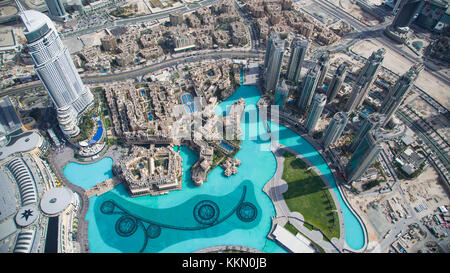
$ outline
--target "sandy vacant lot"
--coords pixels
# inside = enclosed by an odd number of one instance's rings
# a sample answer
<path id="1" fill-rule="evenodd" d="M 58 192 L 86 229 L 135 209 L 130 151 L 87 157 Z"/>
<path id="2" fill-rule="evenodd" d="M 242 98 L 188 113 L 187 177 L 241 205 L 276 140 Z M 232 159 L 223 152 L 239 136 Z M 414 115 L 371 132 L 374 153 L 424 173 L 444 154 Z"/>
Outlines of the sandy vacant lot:
<path id="1" fill-rule="evenodd" d="M 417 86 L 425 91 L 448 109 L 450 109 L 450 94 L 448 85 L 437 78 L 427 71 L 423 70 L 420 74 L 416 82 Z M 398 74 L 404 74 L 414 63 L 397 53 L 385 47 L 386 52 L 383 64 L 384 67 Z M 355 53 L 364 57 L 367 58 L 376 50 L 384 46 L 375 40 L 365 40 L 354 45 L 351 50 Z"/>
<path id="2" fill-rule="evenodd" d="M 411 203 L 411 206 L 414 207 L 418 206 L 422 204 L 426 205 L 428 209 L 419 213 L 415 213 L 420 217 L 422 217 L 429 214 L 439 206 L 446 205 L 450 205 L 449 201 L 449 197 L 445 189 L 442 184 L 438 182 L 438 175 L 433 167 L 429 166 L 424 172 L 415 179 L 410 181 L 406 181 L 402 180 L 401 185 L 405 192 L 407 197 Z"/>

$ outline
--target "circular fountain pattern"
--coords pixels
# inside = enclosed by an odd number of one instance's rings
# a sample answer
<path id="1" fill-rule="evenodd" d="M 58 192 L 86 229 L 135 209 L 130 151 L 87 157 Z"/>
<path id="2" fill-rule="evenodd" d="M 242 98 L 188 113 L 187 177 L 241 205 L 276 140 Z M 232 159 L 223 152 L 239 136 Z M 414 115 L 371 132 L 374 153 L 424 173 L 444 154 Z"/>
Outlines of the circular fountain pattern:
<path id="1" fill-rule="evenodd" d="M 239 219 L 244 222 L 250 222 L 255 220 L 257 216 L 257 210 L 255 206 L 252 203 L 248 202 L 243 202 L 238 208 L 236 212 Z"/>
<path id="2" fill-rule="evenodd" d="M 138 241 L 143 238 L 141 252 L 143 252 L 149 243 L 149 239 L 157 239 L 161 234 L 162 228 L 169 230 L 190 231 L 196 231 L 211 228 L 220 224 L 236 214 L 239 219 L 244 222 L 252 222 L 257 218 L 258 212 L 257 206 L 248 200 L 246 200 L 247 186 L 243 185 L 241 195 L 236 201 L 238 202 L 230 207 L 222 207 L 227 212 L 220 218 L 220 212 L 219 205 L 215 202 L 208 199 L 204 199 L 198 202 L 192 207 L 194 223 L 198 224 L 191 226 L 176 225 L 160 222 L 144 217 L 136 215 L 115 201 L 111 199 L 103 201 L 99 206 L 99 210 L 102 214 L 111 216 L 120 215 L 115 224 L 115 232 L 122 237 L 129 237 L 134 234 L 140 227 L 144 232 L 144 237 L 137 235 L 130 238 Z"/>
<path id="3" fill-rule="evenodd" d="M 185 146 L 178 147 L 183 157 L 183 191 L 173 191 L 168 195 L 153 197 L 141 197 L 133 199 L 127 196 L 127 192 L 122 184 L 101 196 L 90 197 L 90 205 L 86 218 L 89 222 L 89 239 L 92 252 L 133 252 L 137 251 L 144 252 L 190 252 L 213 245 L 238 243 L 267 252 L 287 252 L 265 236 L 270 232 L 271 216 L 275 215 L 275 209 L 271 200 L 261 190 L 265 184 L 273 175 L 276 169 L 276 160 L 270 149 L 270 140 L 258 137 L 267 131 L 262 122 L 249 122 L 247 117 L 241 125 L 244 135 L 240 150 L 236 156 L 244 162 L 237 175 L 225 178 L 219 168 L 213 170 L 208 177 L 211 183 L 205 183 L 200 189 L 194 186 L 191 179 L 190 168 L 198 159 L 195 153 Z M 358 249 L 364 245 L 364 235 L 358 221 L 350 221 L 353 216 L 341 199 L 330 170 L 318 153 L 307 141 L 287 128 L 277 124 L 268 122 L 272 132 L 278 130 L 280 134 L 279 142 L 295 150 L 309 159 L 329 180 L 337 194 L 343 210 L 346 234 L 345 239 L 351 248 Z M 217 108 L 217 114 L 222 115 L 227 106 L 242 97 L 246 100 L 246 116 L 258 116 L 257 102 L 261 98 L 257 86 L 241 86 L 233 95 L 220 105 L 222 110 Z M 89 182 L 89 187 L 99 182 L 93 178 L 98 173 L 111 175 L 107 178 L 112 178 L 111 165 L 106 168 L 84 166 L 81 172 L 74 163 L 64 169 L 64 173 L 70 182 L 85 187 L 84 179 Z M 129 215 L 137 220 L 137 230 L 132 236 L 126 237 L 119 236 L 114 228 L 115 223 L 122 215 Z M 203 200 L 213 200 L 221 210 L 217 211 L 207 206 L 202 208 L 204 219 L 215 219 L 216 212 L 220 212 L 220 216 L 210 225 L 201 224 L 193 216 L 194 207 Z M 249 195 L 239 195 L 242 181 L 249 180 Z M 96 172 L 85 178 L 80 174 L 87 173 L 86 168 Z M 258 209 L 253 210 L 251 205 L 240 205 L 248 201 Z M 101 207 L 106 201 L 112 201 L 112 204 Z M 157 238 L 150 238 L 157 235 L 160 228 L 162 232 Z M 257 152 L 259 160 L 254 160 Z M 250 232 L 256 236 L 246 236 Z M 254 220 L 249 220 L 256 216 Z"/>
<path id="4" fill-rule="evenodd" d="M 215 202 L 208 200 L 204 200 L 197 203 L 197 204 L 194 208 L 193 214 L 196 221 L 202 224 L 206 225 L 210 225 L 212 224 L 218 219 L 220 212 L 219 208 Z"/>
<path id="5" fill-rule="evenodd" d="M 135 233 L 137 229 L 137 222 L 135 218 L 127 215 L 120 217 L 118 221 L 116 223 L 115 227 L 117 234 L 118 234 L 123 237 L 128 237 Z"/>
<path id="6" fill-rule="evenodd" d="M 103 214 L 112 214 L 114 212 L 114 208 L 115 206 L 113 202 L 109 201 L 105 201 L 101 206 L 100 209 Z"/>
<path id="7" fill-rule="evenodd" d="M 148 238 L 154 239 L 160 236 L 161 232 L 161 227 L 157 225 L 151 224 L 147 227 L 146 233 Z"/>

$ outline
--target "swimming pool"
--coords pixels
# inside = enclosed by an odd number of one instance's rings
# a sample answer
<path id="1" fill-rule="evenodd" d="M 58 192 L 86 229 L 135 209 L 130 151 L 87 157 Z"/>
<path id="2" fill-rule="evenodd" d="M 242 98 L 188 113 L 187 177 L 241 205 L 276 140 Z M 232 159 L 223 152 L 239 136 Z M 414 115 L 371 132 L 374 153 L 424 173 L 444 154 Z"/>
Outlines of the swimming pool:
<path id="1" fill-rule="evenodd" d="M 208 175 L 208 180 L 200 187 L 196 187 L 191 179 L 190 168 L 198 159 L 197 155 L 185 146 L 177 147 L 183 160 L 182 191 L 172 191 L 167 195 L 153 197 L 145 196 L 130 198 L 123 184 L 116 186 L 113 190 L 98 197 L 94 196 L 90 198 L 90 205 L 86 217 L 89 222 L 88 233 L 91 252 L 190 252 L 214 245 L 242 245 L 268 252 L 287 252 L 276 243 L 266 238 L 271 226 L 271 217 L 275 215 L 275 210 L 272 202 L 262 189 L 275 173 L 277 165 L 274 155 L 270 150 L 270 139 L 257 137 L 268 133 L 263 122 L 249 122 L 247 117 L 240 125 L 244 133 L 241 149 L 235 156 L 243 162 L 237 174 L 227 178 L 219 166 Z M 273 123 L 269 125 L 272 130 L 279 130 L 281 143 L 294 149 L 314 163 L 324 175 L 330 175 L 329 180 L 335 182 L 327 165 L 311 145 L 286 127 Z M 230 105 L 242 96 L 246 102 L 245 113 L 246 117 L 258 111 L 256 105 L 260 97 L 258 88 L 254 86 L 241 86 L 234 94 L 216 108 L 216 114 L 223 114 Z M 358 249 L 361 240 L 351 239 L 362 234 L 362 241 L 364 245 L 364 238 L 361 227 L 355 217 L 340 199 L 343 209 L 346 232 L 346 241 L 353 248 Z M 81 181 L 77 177 L 83 170 L 71 171 L 77 166 L 70 163 L 63 171 L 68 180 L 78 185 Z M 97 168 L 97 171 L 105 173 L 106 169 Z M 255 154 L 259 155 L 255 161 Z M 89 176 L 84 179 L 90 180 Z"/>
<path id="2" fill-rule="evenodd" d="M 225 142 L 223 140 L 220 144 L 220 146 L 227 150 L 229 152 L 233 151 L 233 147 L 232 147 Z"/>
<path id="3" fill-rule="evenodd" d="M 181 98 L 182 102 L 184 105 L 187 113 L 191 113 L 195 112 L 195 108 L 193 103 L 191 94 L 187 94 L 189 93 L 182 95 Z"/>

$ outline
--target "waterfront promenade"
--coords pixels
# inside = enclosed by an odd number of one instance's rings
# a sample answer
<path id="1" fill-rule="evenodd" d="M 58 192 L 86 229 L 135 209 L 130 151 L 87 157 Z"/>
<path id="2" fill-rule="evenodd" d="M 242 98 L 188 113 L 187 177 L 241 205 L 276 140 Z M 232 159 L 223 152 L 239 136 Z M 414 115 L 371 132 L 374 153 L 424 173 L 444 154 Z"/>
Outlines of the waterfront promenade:
<path id="1" fill-rule="evenodd" d="M 63 170 L 66 165 L 70 162 L 75 162 L 81 164 L 89 164 L 94 163 L 101 160 L 105 157 L 111 157 L 114 161 L 118 159 L 121 155 L 121 149 L 119 148 L 116 150 L 111 147 L 101 156 L 94 161 L 85 162 L 81 162 L 77 160 L 74 156 L 74 150 L 66 146 L 61 152 L 52 151 L 48 158 L 51 167 L 60 179 L 63 184 L 68 187 L 73 191 L 77 193 L 81 197 L 80 204 L 81 209 L 79 212 L 79 216 L 77 240 L 80 245 L 80 252 L 85 253 L 90 252 L 88 237 L 88 221 L 85 220 L 86 214 L 89 207 L 89 197 L 91 197 L 86 194 L 86 190 L 77 185 L 71 183 L 64 175 Z"/>
<path id="2" fill-rule="evenodd" d="M 363 221 L 359 215 L 347 200 L 346 193 L 341 187 L 344 186 L 338 176 L 335 169 L 331 168 L 332 163 L 329 158 L 324 155 L 323 148 L 313 139 L 307 134 L 296 127 L 285 121 L 285 118 L 280 121 L 274 121 L 290 129 L 311 144 L 324 160 L 330 169 L 336 183 L 336 187 L 347 206 L 353 214 L 358 220 L 363 230 L 364 236 L 364 246 L 358 250 L 354 250 L 347 245 L 345 238 L 345 229 L 343 215 L 340 203 L 329 181 L 312 163 L 295 151 L 277 142 L 272 140 L 271 148 L 277 160 L 277 170 L 275 175 L 266 185 L 264 190 L 274 202 L 277 213 L 274 222 L 280 221 L 280 216 L 283 220 L 283 224 L 289 219 L 292 224 L 301 232 L 305 231 L 305 235 L 322 247 L 327 252 L 336 252 L 336 250 L 342 252 L 363 252 L 367 248 L 368 242 L 368 234 L 367 229 Z M 301 213 L 291 213 L 287 207 L 286 203 L 282 195 L 287 189 L 287 183 L 281 179 L 283 168 L 284 157 L 282 156 L 285 151 L 291 152 L 310 166 L 322 179 L 326 185 L 335 203 L 337 212 L 339 217 L 340 231 L 340 239 L 331 239 L 331 244 L 334 248 L 330 248 L 330 243 L 323 239 L 321 232 L 316 231 L 312 231 L 303 226 L 304 221 L 303 217 L 298 217 Z M 297 219 L 297 223 L 294 222 L 290 219 Z M 299 229 L 301 225 L 302 229 Z"/>
<path id="3" fill-rule="evenodd" d="M 276 172 L 270 181 L 265 186 L 263 190 L 271 199 L 273 201 L 276 212 L 276 216 L 272 219 L 272 227 L 268 237 L 272 239 L 270 234 L 272 233 L 273 229 L 276 224 L 283 226 L 289 221 L 294 226 L 303 234 L 305 235 L 321 247 L 328 253 L 342 252 L 345 240 L 345 232 L 341 208 L 334 191 L 330 190 L 332 196 L 336 206 L 338 213 L 340 228 L 340 238 L 327 238 L 330 240 L 327 240 L 322 232 L 315 230 L 310 230 L 304 226 L 305 221 L 303 217 L 300 213 L 290 211 L 282 194 L 287 191 L 288 187 L 287 183 L 282 178 L 284 166 L 284 159 L 283 154 L 287 151 L 296 155 L 296 157 L 302 159 L 318 173 L 327 186 L 327 188 L 332 187 L 316 167 L 295 151 L 281 144 L 272 141 L 272 151 L 275 156 L 277 163 L 277 168 Z"/>

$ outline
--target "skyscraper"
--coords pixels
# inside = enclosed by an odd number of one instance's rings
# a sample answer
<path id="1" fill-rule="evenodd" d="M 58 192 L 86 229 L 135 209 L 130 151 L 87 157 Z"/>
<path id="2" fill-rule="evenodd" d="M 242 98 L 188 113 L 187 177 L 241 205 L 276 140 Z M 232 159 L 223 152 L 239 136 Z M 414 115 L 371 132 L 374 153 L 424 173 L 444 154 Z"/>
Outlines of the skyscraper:
<path id="1" fill-rule="evenodd" d="M 295 37 L 291 44 L 291 53 L 288 65 L 287 74 L 287 79 L 295 83 L 297 83 L 300 79 L 300 75 L 303 61 L 309 46 L 309 42 L 306 40 L 300 40 L 302 39 Z"/>
<path id="2" fill-rule="evenodd" d="M 322 141 L 324 147 L 326 148 L 333 144 L 339 139 L 343 132 L 348 121 L 348 119 L 347 115 L 343 112 L 337 112 L 333 117 L 329 125 L 328 126 Z"/>
<path id="3" fill-rule="evenodd" d="M 322 88 L 325 78 L 329 68 L 329 62 L 330 58 L 329 53 L 325 53 L 319 58 L 320 74 L 317 84 L 318 89 L 319 88 Z"/>
<path id="4" fill-rule="evenodd" d="M 319 120 L 325 106 L 326 102 L 326 95 L 319 93 L 314 96 L 314 97 L 312 106 L 309 112 L 308 119 L 306 125 L 306 126 L 308 133 L 314 130 Z"/>
<path id="5" fill-rule="evenodd" d="M 385 30 L 385 34 L 396 42 L 403 43 L 407 40 L 408 36 L 409 28 L 410 24 L 418 17 L 419 13 L 423 6 L 425 2 L 424 0 L 398 0 L 393 11 L 398 10 L 391 24 Z"/>
<path id="6" fill-rule="evenodd" d="M 309 70 L 302 83 L 301 88 L 301 92 L 298 104 L 299 109 L 301 113 L 305 113 L 311 102 L 314 95 L 317 84 L 319 74 L 320 70 L 320 66 L 316 65 Z"/>
<path id="7" fill-rule="evenodd" d="M 381 64 L 384 58 L 385 50 L 382 48 L 373 52 L 360 72 L 345 108 L 346 112 L 353 112 L 357 108 L 362 105 L 369 91 L 371 85 L 375 79 L 375 77 L 381 67 Z"/>
<path id="8" fill-rule="evenodd" d="M 353 154 L 346 167 L 345 168 L 345 172 L 346 180 L 350 182 L 359 179 L 374 162 L 377 157 L 381 151 L 382 148 L 381 145 L 382 140 L 375 134 L 374 130 L 370 130 L 362 140 Z"/>
<path id="9" fill-rule="evenodd" d="M 370 130 L 375 129 L 380 125 L 383 124 L 384 118 L 384 116 L 378 113 L 373 113 L 366 117 L 358 131 L 349 148 L 350 152 L 354 152 L 361 142 L 365 137 Z"/>
<path id="10" fill-rule="evenodd" d="M 49 13 L 49 17 L 54 20 L 61 21 L 65 21 L 67 18 L 68 14 L 66 11 L 62 2 L 62 0 L 45 0 L 46 4 L 48 8 Z"/>
<path id="11" fill-rule="evenodd" d="M 35 64 L 35 71 L 48 93 L 57 111 L 57 119 L 62 130 L 67 136 L 72 137 L 78 135 L 80 130 L 77 124 L 80 116 L 93 102 L 94 98 L 88 87 L 84 85 L 74 65 L 67 48 L 62 42 L 52 21 L 47 16 L 40 12 L 32 10 L 24 10 L 20 2 L 16 0 L 19 10 L 19 14 L 26 28 L 24 34 L 27 40 L 27 45 L 30 54 Z"/>
<path id="12" fill-rule="evenodd" d="M 405 28 L 408 28 L 411 23 L 416 19 L 425 1 L 421 0 L 397 0 L 402 2 L 399 3 L 398 11 L 391 25 L 392 29 L 397 30 L 401 30 Z"/>
<path id="13" fill-rule="evenodd" d="M 346 63 L 341 63 L 343 64 L 340 64 L 335 73 L 327 89 L 327 94 L 326 92 L 327 98 L 327 102 L 330 102 L 334 100 L 337 94 L 341 88 L 346 76 L 347 72 L 347 67 Z"/>
<path id="14" fill-rule="evenodd" d="M 346 104 L 345 105 L 344 109 L 347 113 L 351 113 L 352 112 L 357 108 L 364 102 L 365 94 L 366 92 L 369 88 L 368 82 L 365 82 L 361 83 L 356 83 L 354 84 L 351 92 Z"/>
<path id="15" fill-rule="evenodd" d="M 275 90 L 274 106 L 275 105 L 276 105 L 280 106 L 281 110 L 285 106 L 287 98 L 288 98 L 289 90 L 284 80 L 282 82 L 278 84 Z"/>
<path id="16" fill-rule="evenodd" d="M 279 34 L 274 31 L 271 31 L 267 40 L 267 44 L 266 49 L 264 63 L 264 68 L 266 69 L 270 58 L 270 54 L 272 49 L 273 44 L 275 40 L 279 40 Z"/>
<path id="17" fill-rule="evenodd" d="M 279 39 L 278 35 L 277 33 L 274 37 L 273 32 L 271 32 L 266 52 L 267 61 L 265 58 L 265 63 L 267 63 L 265 73 L 265 87 L 266 91 L 274 90 L 277 84 L 280 75 L 281 67 L 283 59 L 285 47 L 285 40 Z"/>
<path id="18" fill-rule="evenodd" d="M 392 86 L 387 97 L 383 101 L 380 112 L 385 115 L 386 118 L 383 125 L 386 125 L 400 106 L 403 100 L 406 93 L 410 90 L 418 76 L 419 72 L 423 69 L 423 64 L 415 64 L 410 70 L 400 77 L 394 86 Z"/>

